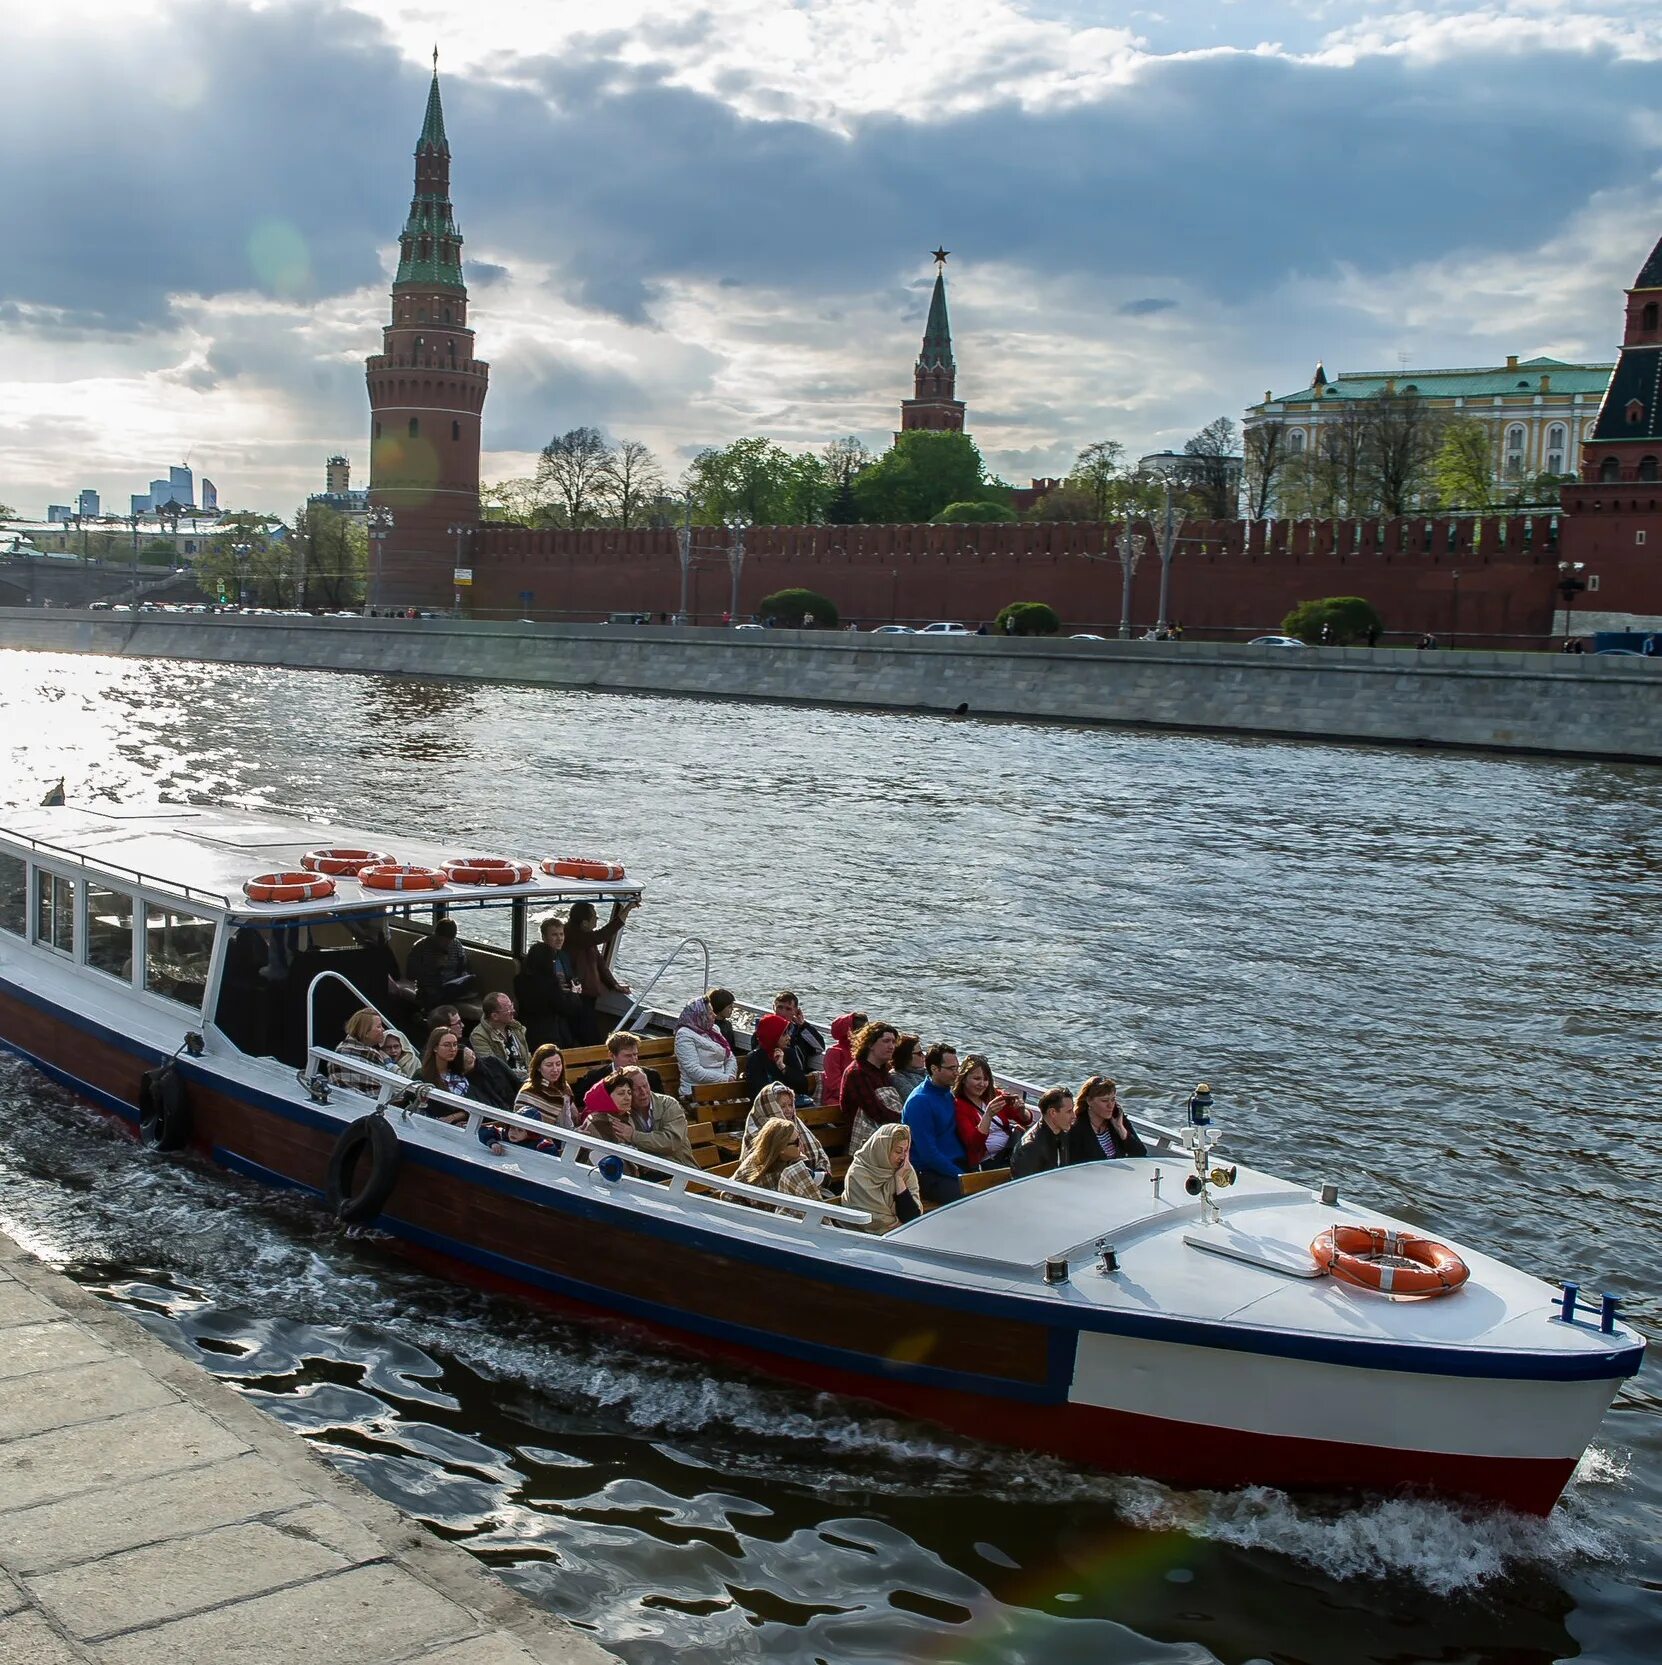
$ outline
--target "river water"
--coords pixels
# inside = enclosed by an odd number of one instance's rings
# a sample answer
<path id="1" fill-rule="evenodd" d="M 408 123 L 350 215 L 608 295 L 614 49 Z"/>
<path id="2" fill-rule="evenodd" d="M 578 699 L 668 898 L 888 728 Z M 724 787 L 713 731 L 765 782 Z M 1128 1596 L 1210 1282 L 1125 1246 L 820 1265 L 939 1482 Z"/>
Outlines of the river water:
<path id="1" fill-rule="evenodd" d="M 710 941 L 715 976 L 753 999 L 790 984 L 822 1015 L 856 1006 L 991 1055 L 1030 1080 L 1114 1073 L 1132 1110 L 1170 1116 L 1195 1079 L 1210 1080 L 1236 1153 L 1265 1168 L 1345 1190 L 1547 1275 L 1615 1291 L 1643 1329 L 1662 1335 L 1662 1166 L 1652 1145 L 1662 994 L 1662 771 L 1625 767 L 0 652 L 9 796 L 30 803 L 61 773 L 73 799 L 211 798 L 381 826 L 474 847 L 590 849 L 624 858 L 650 899 L 626 935 L 626 963 L 650 966 L 689 930 Z M 1565 1500 L 1546 1522 L 1423 1502 L 1180 1492 L 968 1443 L 431 1280 L 377 1245 L 345 1241 L 310 1208 L 195 1164 L 149 1155 L 25 1065 L 0 1058 L 0 1225 L 282 1418 L 335 1462 L 639 1665 L 677 1660 L 1059 1662 L 1538 1662 L 1569 1658 L 1651 1665 L 1662 1652 L 1662 1382 L 1655 1359 L 1624 1391 Z"/>

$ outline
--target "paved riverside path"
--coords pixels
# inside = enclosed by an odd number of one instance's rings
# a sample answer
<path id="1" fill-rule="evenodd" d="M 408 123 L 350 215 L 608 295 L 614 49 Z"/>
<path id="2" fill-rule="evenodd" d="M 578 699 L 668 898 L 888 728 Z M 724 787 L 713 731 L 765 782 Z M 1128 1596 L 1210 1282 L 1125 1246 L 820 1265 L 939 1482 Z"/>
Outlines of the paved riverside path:
<path id="1" fill-rule="evenodd" d="M 442 1542 L 315 1456 L 303 1440 L 119 1313 L 36 1261 L 0 1232 L 0 1665 L 519 1665 L 617 1665 L 613 1655 L 515 1593 L 460 1549 Z"/>

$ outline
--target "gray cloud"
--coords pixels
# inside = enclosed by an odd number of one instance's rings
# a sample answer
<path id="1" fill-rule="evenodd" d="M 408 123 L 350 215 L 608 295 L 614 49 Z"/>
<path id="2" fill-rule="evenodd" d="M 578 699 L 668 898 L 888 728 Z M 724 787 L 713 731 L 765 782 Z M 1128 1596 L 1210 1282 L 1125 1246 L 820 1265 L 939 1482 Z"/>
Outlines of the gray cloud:
<path id="1" fill-rule="evenodd" d="M 1179 303 L 1174 300 L 1154 297 L 1132 300 L 1121 305 L 1115 310 L 1119 316 L 1140 317 L 1150 316 L 1176 308 Z"/>

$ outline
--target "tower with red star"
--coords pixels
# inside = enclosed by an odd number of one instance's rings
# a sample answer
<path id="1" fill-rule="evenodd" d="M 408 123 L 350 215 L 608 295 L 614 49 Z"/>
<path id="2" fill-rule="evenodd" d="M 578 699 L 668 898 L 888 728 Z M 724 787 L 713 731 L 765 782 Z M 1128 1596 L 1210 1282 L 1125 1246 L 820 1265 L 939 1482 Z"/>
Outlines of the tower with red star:
<path id="1" fill-rule="evenodd" d="M 940 246 L 933 253 L 937 271 L 922 346 L 914 371 L 914 397 L 901 403 L 901 431 L 961 432 L 964 427 L 965 405 L 955 397 L 955 371 L 943 269 L 949 252 Z"/>

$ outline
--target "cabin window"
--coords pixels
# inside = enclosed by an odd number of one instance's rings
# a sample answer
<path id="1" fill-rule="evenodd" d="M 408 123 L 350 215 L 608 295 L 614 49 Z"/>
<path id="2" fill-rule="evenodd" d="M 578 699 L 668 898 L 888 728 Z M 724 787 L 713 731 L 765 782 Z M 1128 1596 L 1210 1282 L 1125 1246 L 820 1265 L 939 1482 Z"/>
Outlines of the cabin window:
<path id="1" fill-rule="evenodd" d="M 150 903 L 147 908 L 145 939 L 145 986 L 148 991 L 199 1009 L 202 1005 L 214 939 L 214 922 Z"/>
<path id="2" fill-rule="evenodd" d="M 23 858 L 8 854 L 0 854 L 0 929 L 21 936 L 26 934 L 27 867 Z"/>
<path id="3" fill-rule="evenodd" d="M 37 868 L 36 877 L 36 917 L 34 939 L 38 944 L 66 954 L 73 954 L 74 881 Z"/>
<path id="4" fill-rule="evenodd" d="M 124 981 L 132 980 L 134 899 L 130 894 L 108 888 L 90 879 L 87 886 L 86 960 L 89 967 Z"/>

